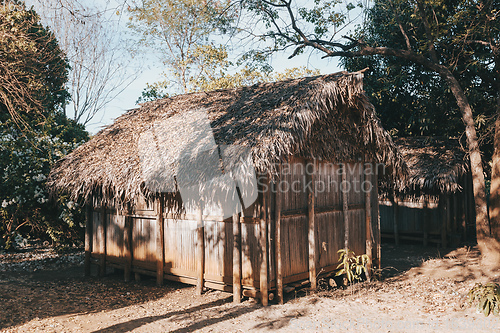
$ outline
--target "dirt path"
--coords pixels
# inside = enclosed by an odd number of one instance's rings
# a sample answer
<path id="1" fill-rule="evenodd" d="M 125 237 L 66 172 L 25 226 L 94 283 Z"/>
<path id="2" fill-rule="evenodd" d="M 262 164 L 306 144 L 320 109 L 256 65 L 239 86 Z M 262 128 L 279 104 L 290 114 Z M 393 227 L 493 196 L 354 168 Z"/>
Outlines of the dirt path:
<path id="1" fill-rule="evenodd" d="M 250 300 L 234 306 L 231 294 L 213 291 L 197 297 L 193 287 L 174 283 L 161 288 L 155 286 L 151 278 L 140 282 L 124 283 L 119 275 L 111 275 L 102 279 L 82 277 L 81 254 L 72 254 L 69 260 L 57 256 L 47 261 L 42 260 L 16 259 L 0 255 L 0 330 L 8 332 L 252 332 L 278 331 L 288 332 L 500 332 L 500 319 L 492 316 L 486 318 L 467 305 L 466 296 L 469 289 L 477 282 L 500 282 L 500 272 L 488 270 L 480 265 L 477 252 L 464 247 L 451 252 L 442 258 L 438 251 L 419 247 L 385 245 L 383 255 L 386 267 L 383 273 L 393 275 L 383 281 L 356 285 L 353 289 L 324 291 L 312 294 L 306 290 L 290 295 L 286 304 L 264 308 Z"/>

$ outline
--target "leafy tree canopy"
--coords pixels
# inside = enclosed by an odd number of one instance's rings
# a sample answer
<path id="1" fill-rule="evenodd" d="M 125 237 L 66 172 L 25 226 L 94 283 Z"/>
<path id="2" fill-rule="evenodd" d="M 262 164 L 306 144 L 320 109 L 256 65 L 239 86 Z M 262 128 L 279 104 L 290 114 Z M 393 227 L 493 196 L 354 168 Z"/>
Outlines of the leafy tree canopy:
<path id="1" fill-rule="evenodd" d="M 72 236 L 77 237 L 82 215 L 77 205 L 59 194 L 51 201 L 45 183 L 50 170 L 56 160 L 62 157 L 88 139 L 88 135 L 83 126 L 67 118 L 62 110 L 68 96 L 64 88 L 67 77 L 68 64 L 65 57 L 52 33 L 40 24 L 38 15 L 32 10 L 27 10 L 22 2 L 15 1 L 2 1 L 0 7 L 0 95 L 0 247 L 9 248 L 15 243 L 30 236 L 50 238 L 55 241 L 63 242 Z"/>

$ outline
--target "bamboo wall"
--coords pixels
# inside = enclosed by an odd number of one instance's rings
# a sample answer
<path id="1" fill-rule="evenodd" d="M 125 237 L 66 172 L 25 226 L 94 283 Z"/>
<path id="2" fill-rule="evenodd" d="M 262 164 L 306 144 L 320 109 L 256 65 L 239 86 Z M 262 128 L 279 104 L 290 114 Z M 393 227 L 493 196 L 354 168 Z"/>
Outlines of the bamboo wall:
<path id="1" fill-rule="evenodd" d="M 381 198 L 379 204 L 380 210 L 381 232 L 383 237 L 394 239 L 397 245 L 403 239 L 421 242 L 425 245 L 436 243 L 441 246 L 458 246 L 461 241 L 466 241 L 475 223 L 475 217 L 474 202 L 470 175 L 466 175 L 459 181 L 462 188 L 460 192 L 429 195 L 412 196 L 412 197 L 399 195 L 394 199 Z"/>
<path id="2" fill-rule="evenodd" d="M 260 298 L 265 305 L 270 293 L 276 293 L 278 300 L 282 300 L 284 286 L 308 279 L 315 288 L 317 276 L 333 273 L 338 263 L 338 250 L 347 246 L 357 254 L 368 253 L 377 262 L 380 257 L 380 240 L 377 193 L 376 185 L 369 194 L 358 190 L 353 186 L 343 193 L 337 188 L 343 181 L 349 183 L 368 181 L 376 184 L 376 175 L 364 175 L 364 164 L 349 164 L 342 170 L 339 165 L 295 159 L 289 164 L 291 171 L 285 172 L 283 168 L 280 177 L 269 184 L 272 190 L 259 194 L 257 201 L 240 215 L 226 220 L 206 213 L 202 217 L 202 228 L 195 211 L 177 217 L 167 213 L 159 200 L 154 203 L 138 202 L 132 212 L 119 211 L 104 207 L 89 207 L 86 243 L 86 272 L 90 273 L 90 261 L 99 264 L 102 275 L 108 266 L 124 269 L 126 281 L 132 273 L 155 275 L 159 283 L 167 279 L 198 285 L 200 292 L 204 286 L 216 289 L 235 292 L 235 302 L 238 293 Z M 280 191 L 280 183 L 294 185 L 298 191 Z M 305 171 L 306 162 L 317 166 L 312 176 Z M 306 184 L 315 184 L 308 188 Z"/>

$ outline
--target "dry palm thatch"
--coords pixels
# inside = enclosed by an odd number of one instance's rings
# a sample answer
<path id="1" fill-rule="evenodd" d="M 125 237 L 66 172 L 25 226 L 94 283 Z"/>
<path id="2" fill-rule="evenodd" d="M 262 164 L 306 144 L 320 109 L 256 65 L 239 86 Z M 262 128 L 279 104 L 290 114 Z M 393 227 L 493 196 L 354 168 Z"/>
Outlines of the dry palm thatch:
<path id="1" fill-rule="evenodd" d="M 408 176 L 402 181 L 397 182 L 396 187 L 398 191 L 408 195 L 421 194 L 435 194 L 455 192 L 461 190 L 460 179 L 463 175 L 469 171 L 469 164 L 466 152 L 459 143 L 458 140 L 452 139 L 429 137 L 415 137 L 411 138 L 401 138 L 394 140 L 403 156 L 405 162 L 409 169 Z"/>
<path id="2" fill-rule="evenodd" d="M 123 202 L 133 201 L 137 196 L 149 197 L 155 194 L 145 185 L 144 177 L 152 163 L 174 164 L 167 155 L 164 159 L 153 159 L 146 163 L 141 163 L 141 156 L 148 156 L 166 144 L 171 152 L 181 148 L 187 129 L 181 124 L 193 110 L 204 110 L 217 147 L 238 146 L 248 150 L 255 168 L 260 172 L 267 172 L 272 175 L 276 174 L 275 164 L 285 161 L 292 155 L 338 162 L 367 160 L 392 166 L 394 170 L 404 170 L 404 164 L 390 136 L 382 127 L 363 90 L 361 73 L 347 73 L 343 72 L 329 75 L 258 84 L 249 87 L 181 95 L 146 103 L 116 119 L 115 123 L 102 130 L 89 141 L 59 161 L 50 173 L 49 186 L 54 190 L 63 190 L 69 192 L 73 198 L 87 198 L 98 192 L 103 199 L 110 198 Z M 196 145 L 206 144 L 206 140 L 190 141 Z M 158 138 L 158 129 L 170 140 Z M 172 190 L 176 188 L 172 177 L 172 184 L 166 184 Z M 195 150 L 201 147 L 190 147 Z"/>

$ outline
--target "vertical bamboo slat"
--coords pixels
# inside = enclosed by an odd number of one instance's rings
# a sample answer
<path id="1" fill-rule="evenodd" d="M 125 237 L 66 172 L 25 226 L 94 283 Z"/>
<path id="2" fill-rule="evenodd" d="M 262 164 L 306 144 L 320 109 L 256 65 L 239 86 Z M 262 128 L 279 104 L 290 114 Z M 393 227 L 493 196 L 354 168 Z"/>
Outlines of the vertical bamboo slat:
<path id="1" fill-rule="evenodd" d="M 451 231 L 451 205 L 450 194 L 446 194 L 446 217 L 446 224 L 445 222 L 446 228 L 446 235 L 450 235 L 449 234 Z M 447 239 L 446 241 L 446 246 L 447 244 Z M 445 246 L 443 245 L 443 247 L 447 247 Z"/>
<path id="2" fill-rule="evenodd" d="M 347 189 L 350 188 L 347 186 L 349 186 L 347 182 L 347 169 L 346 171 L 347 166 L 343 163 L 342 167 L 341 184 L 340 189 L 342 193 L 342 201 L 343 221 L 345 230 L 344 235 L 344 248 L 348 250 L 349 244 L 349 229 L 348 208 L 348 199 L 349 201 Z"/>
<path id="3" fill-rule="evenodd" d="M 429 227 L 429 215 L 428 200 L 428 196 L 424 195 L 423 196 L 423 201 L 424 199 L 423 206 L 423 214 L 424 218 L 422 222 L 423 232 L 423 246 L 428 246 L 429 235 L 428 231 Z"/>
<path id="4" fill-rule="evenodd" d="M 281 195 L 279 183 L 281 179 L 281 167 L 280 165 L 279 170 L 280 179 L 279 177 L 275 191 L 276 196 L 275 203 L 275 250 L 276 260 L 275 258 L 276 266 L 276 280 L 277 300 L 279 304 L 283 304 L 283 273 L 282 250 L 281 217 L 281 205 L 282 195 Z"/>
<path id="5" fill-rule="evenodd" d="M 307 199 L 308 215 L 307 213 L 308 221 L 308 240 L 309 248 L 308 246 L 309 256 L 309 278 L 311 285 L 311 289 L 313 290 L 317 289 L 317 250 L 316 252 L 317 244 L 316 234 L 315 211 L 315 174 L 316 166 L 314 161 L 305 160 L 306 166 L 305 171 L 306 175 Z"/>
<path id="6" fill-rule="evenodd" d="M 395 244 L 398 245 L 400 244 L 399 231 L 399 204 L 398 197 L 394 188 L 393 187 L 391 193 L 391 197 L 393 212 L 393 225 L 395 241 Z"/>
<path id="7" fill-rule="evenodd" d="M 239 214 L 233 214 L 233 303 L 240 303 L 242 294 L 241 285 L 242 266 L 241 263 L 241 227 L 240 223 Z"/>
<path id="8" fill-rule="evenodd" d="M 100 236 L 102 243 L 101 245 L 102 251 L 100 258 L 99 269 L 99 276 L 101 277 L 105 275 L 106 273 L 106 232 L 107 226 L 106 219 L 107 221 L 106 214 L 107 216 L 106 208 L 104 205 L 101 210 L 101 222 L 99 230 Z"/>
<path id="9" fill-rule="evenodd" d="M 364 182 L 368 182 L 370 186 L 369 190 L 366 190 L 362 185 L 361 189 L 364 191 L 365 211 L 365 217 L 366 239 L 366 253 L 369 257 L 369 261 L 367 269 L 367 279 L 370 280 L 370 273 L 372 258 L 372 238 L 371 229 L 372 219 L 371 196 L 372 184 L 373 180 L 370 174 L 369 176 L 364 165 L 363 169 L 364 177 Z"/>
<path id="10" fill-rule="evenodd" d="M 125 282 L 129 282 L 131 280 L 132 264 L 132 256 L 133 258 L 132 249 L 133 249 L 132 242 L 132 217 L 130 216 L 131 212 L 129 205 L 128 204 L 125 211 L 124 242 L 124 253 L 125 259 L 124 278 Z"/>
<path id="11" fill-rule="evenodd" d="M 162 287 L 164 280 L 164 265 L 165 261 L 164 244 L 164 219 L 163 215 L 164 211 L 164 202 L 163 197 L 161 194 L 160 197 L 156 199 L 156 211 L 157 217 L 156 221 L 157 225 L 156 234 L 156 244 L 157 250 L 156 248 L 157 260 L 157 285 Z"/>
<path id="12" fill-rule="evenodd" d="M 444 195 L 440 195 L 440 204 L 442 208 L 441 221 L 442 219 L 441 232 L 441 243 L 442 247 L 446 248 L 447 246 L 447 223 L 448 225 L 447 218 L 447 212 L 446 199 Z"/>
<path id="13" fill-rule="evenodd" d="M 92 236 L 93 230 L 93 214 L 92 199 L 90 199 L 90 203 L 87 204 L 85 212 L 86 212 L 85 236 L 85 248 L 84 271 L 84 275 L 88 277 L 91 273 L 91 261 L 90 263 L 91 258 L 93 235 Z"/>
<path id="14" fill-rule="evenodd" d="M 453 232 L 456 233 L 459 231 L 459 215 L 458 211 L 459 211 L 458 205 L 458 201 L 457 199 L 458 193 L 454 193 L 452 194 L 453 198 Z"/>
<path id="15" fill-rule="evenodd" d="M 196 289 L 197 293 L 201 295 L 203 293 L 204 281 L 205 256 L 204 232 L 203 219 L 201 203 L 197 213 L 198 214 L 197 219 L 198 226 L 197 229 L 197 246 L 198 250 L 197 271 L 197 284 Z"/>
<path id="16" fill-rule="evenodd" d="M 261 254 L 260 281 L 260 285 L 261 301 L 263 306 L 268 306 L 268 291 L 269 293 L 268 284 L 268 255 L 267 218 L 267 214 L 268 196 L 267 198 L 268 193 L 263 193 L 262 198 L 262 203 L 260 209 L 260 240 Z M 266 177 L 267 192 L 269 190 L 269 178 Z"/>
<path id="17" fill-rule="evenodd" d="M 376 235 L 374 235 L 374 239 L 376 239 L 377 245 L 377 253 L 378 269 L 382 269 L 381 260 L 381 225 L 379 209 L 378 198 L 378 170 L 376 170 L 374 177 L 373 183 L 374 187 L 373 192 L 373 202 L 372 202 L 374 210 L 374 218 L 376 218 Z"/>

